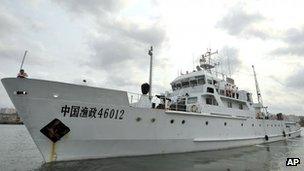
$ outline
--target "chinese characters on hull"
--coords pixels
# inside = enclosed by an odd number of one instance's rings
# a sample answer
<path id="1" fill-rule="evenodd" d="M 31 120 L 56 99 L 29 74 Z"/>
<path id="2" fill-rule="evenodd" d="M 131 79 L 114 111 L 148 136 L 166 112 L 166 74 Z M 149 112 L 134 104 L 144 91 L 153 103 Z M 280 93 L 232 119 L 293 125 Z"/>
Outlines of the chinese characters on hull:
<path id="1" fill-rule="evenodd" d="M 124 115 L 125 111 L 123 110 L 111 108 L 105 108 L 101 107 L 101 108 L 92 107 L 80 106 L 73 105 L 71 106 L 65 105 L 61 107 L 61 115 L 62 113 L 64 117 L 68 117 L 91 118 L 103 118 L 116 119 L 120 120 L 124 119 Z"/>

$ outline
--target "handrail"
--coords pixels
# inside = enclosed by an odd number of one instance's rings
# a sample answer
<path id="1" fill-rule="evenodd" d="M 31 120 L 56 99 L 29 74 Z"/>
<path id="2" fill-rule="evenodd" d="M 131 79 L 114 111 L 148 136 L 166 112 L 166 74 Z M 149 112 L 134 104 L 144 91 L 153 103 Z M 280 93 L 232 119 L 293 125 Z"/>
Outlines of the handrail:
<path id="1" fill-rule="evenodd" d="M 138 103 L 142 95 L 142 94 L 131 92 L 127 92 L 128 100 L 130 105 L 134 107 L 138 107 L 137 103 Z M 151 104 L 152 103 L 158 104 L 159 103 L 159 99 L 153 95 L 151 100 Z"/>

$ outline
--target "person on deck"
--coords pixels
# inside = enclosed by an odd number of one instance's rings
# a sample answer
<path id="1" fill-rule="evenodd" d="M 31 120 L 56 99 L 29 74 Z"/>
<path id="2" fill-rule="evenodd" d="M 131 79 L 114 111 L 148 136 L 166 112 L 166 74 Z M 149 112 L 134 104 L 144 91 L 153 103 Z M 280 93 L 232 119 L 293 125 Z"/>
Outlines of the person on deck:
<path id="1" fill-rule="evenodd" d="M 27 73 L 24 73 L 26 72 L 22 69 L 21 69 L 17 76 L 17 78 L 27 78 L 28 77 Z"/>

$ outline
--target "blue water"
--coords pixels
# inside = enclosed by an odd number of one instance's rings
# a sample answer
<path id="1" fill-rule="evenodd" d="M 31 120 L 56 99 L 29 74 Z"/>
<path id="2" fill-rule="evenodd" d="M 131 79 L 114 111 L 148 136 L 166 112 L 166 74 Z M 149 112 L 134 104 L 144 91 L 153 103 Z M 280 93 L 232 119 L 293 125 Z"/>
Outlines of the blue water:
<path id="1" fill-rule="evenodd" d="M 163 155 L 159 155 L 140 157 L 129 157 L 105 159 L 62 162 L 59 162 L 51 164 L 43 164 L 43 160 L 39 152 L 25 127 L 22 125 L 0 125 L 0 171 L 19 170 L 23 171 L 24 170 L 69 170 L 78 171 L 82 170 L 89 171 L 93 170 L 108 171 L 117 171 L 121 170 L 128 171 L 181 171 L 222 170 L 226 171 L 243 170 L 250 170 L 254 171 L 261 170 L 304 170 L 304 139 L 303 137 L 281 142 L 277 142 L 268 144 L 225 150 L 205 152 Z M 300 158 L 301 164 L 293 167 L 285 166 L 287 157 Z"/>

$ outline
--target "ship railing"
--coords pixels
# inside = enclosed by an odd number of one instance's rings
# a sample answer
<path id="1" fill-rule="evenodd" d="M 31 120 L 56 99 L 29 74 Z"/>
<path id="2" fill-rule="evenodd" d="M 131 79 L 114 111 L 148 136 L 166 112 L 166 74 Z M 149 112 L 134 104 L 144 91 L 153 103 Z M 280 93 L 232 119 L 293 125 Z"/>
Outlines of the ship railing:
<path id="1" fill-rule="evenodd" d="M 135 103 L 136 103 L 140 100 L 141 94 L 137 93 L 129 92 L 127 92 L 128 98 L 130 104 Z"/>
<path id="2" fill-rule="evenodd" d="M 173 104 L 169 106 L 168 109 L 168 110 L 179 111 L 186 111 L 186 105 L 180 104 Z"/>
<path id="3" fill-rule="evenodd" d="M 166 105 L 167 110 L 179 111 L 183 111 L 185 112 L 187 111 L 186 100 L 179 100 L 175 102 L 172 102 Z"/>
<path id="4" fill-rule="evenodd" d="M 140 107 L 140 106 L 138 102 L 139 102 L 142 95 L 142 94 L 131 92 L 127 92 L 129 102 L 130 106 L 136 107 Z M 151 101 L 151 106 L 152 108 L 156 108 L 157 105 L 159 105 L 160 101 L 158 98 L 153 95 Z"/>
<path id="5" fill-rule="evenodd" d="M 167 99 L 165 103 L 164 102 L 164 101 L 158 98 L 154 95 L 153 95 L 151 100 L 151 104 L 149 106 L 152 108 L 168 110 L 175 111 L 191 112 L 200 113 L 200 112 L 197 105 L 196 104 L 196 109 L 194 108 L 190 108 L 191 111 L 188 111 L 187 108 L 186 101 L 185 99 L 181 100 L 177 100 L 176 102 L 173 102 Z M 131 92 L 127 92 L 129 102 L 130 106 L 135 107 L 142 107 L 142 104 L 138 103 L 139 102 L 142 95 L 142 94 Z"/>

